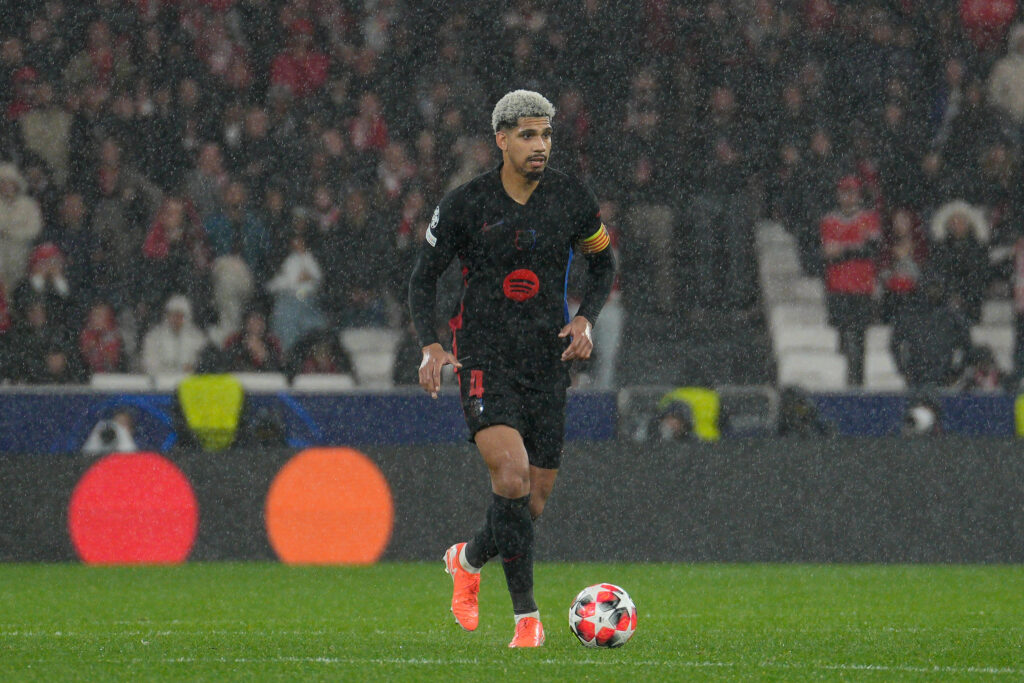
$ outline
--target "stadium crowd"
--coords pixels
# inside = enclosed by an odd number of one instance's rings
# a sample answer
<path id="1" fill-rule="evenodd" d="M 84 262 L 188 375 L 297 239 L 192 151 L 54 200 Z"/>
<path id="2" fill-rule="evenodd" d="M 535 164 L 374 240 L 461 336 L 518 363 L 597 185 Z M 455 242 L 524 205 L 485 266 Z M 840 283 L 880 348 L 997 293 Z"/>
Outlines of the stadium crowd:
<path id="1" fill-rule="evenodd" d="M 1024 122 L 1024 29 L 1017 0 L 739 0 L 608 2 L 602 0 L 417 3 L 389 0 L 0 0 L 0 375 L 13 383 L 83 382 L 91 373 L 184 371 L 210 364 L 237 370 L 330 371 L 350 367 L 335 331 L 377 325 L 405 331 L 404 290 L 410 260 L 440 195 L 497 163 L 487 119 L 496 97 L 517 86 L 543 91 L 557 104 L 556 166 L 580 175 L 594 188 L 621 245 L 623 298 L 606 309 L 605 364 L 598 385 L 611 386 L 617 339 L 628 314 L 678 315 L 697 309 L 749 311 L 759 306 L 753 228 L 759 217 L 779 219 L 798 237 L 804 271 L 821 276 L 857 256 L 872 266 L 828 281 L 837 325 L 858 328 L 877 315 L 896 322 L 932 274 L 956 315 L 976 323 L 982 301 L 1001 281 L 1016 298 L 1017 321 L 1024 321 L 1024 206 L 1020 165 Z M 877 235 L 844 256 L 822 247 L 823 222 L 837 206 L 840 183 L 877 222 Z M 415 360 L 400 365 L 399 382 L 415 383 Z M 870 305 L 845 305 L 850 282 Z"/>

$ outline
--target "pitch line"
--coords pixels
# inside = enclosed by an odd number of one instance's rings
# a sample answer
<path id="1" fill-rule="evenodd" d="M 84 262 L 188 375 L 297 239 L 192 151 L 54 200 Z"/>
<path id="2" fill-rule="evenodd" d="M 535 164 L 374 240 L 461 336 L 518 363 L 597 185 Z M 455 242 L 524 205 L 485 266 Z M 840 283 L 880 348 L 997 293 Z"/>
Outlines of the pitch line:
<path id="1" fill-rule="evenodd" d="M 882 664 L 823 663 L 806 663 L 763 662 L 758 664 L 722 661 L 682 661 L 624 660 L 616 663 L 631 666 L 682 668 L 742 668 L 747 667 L 767 669 L 801 669 L 835 671 L 866 671 L 900 673 L 945 674 L 1024 675 L 1024 669 L 1008 667 L 886 665 Z M 431 666 L 493 664 L 492 660 L 483 661 L 475 658 L 359 658 L 329 657 L 289 657 L 230 658 L 226 657 L 204 658 L 188 657 L 168 658 L 157 660 L 163 663 L 180 663 L 184 664 L 203 663 L 260 664 L 289 663 L 341 665 L 366 665 Z M 533 664 L 580 665 L 589 664 L 607 666 L 610 662 L 593 659 L 581 660 L 573 658 L 548 658 L 523 662 Z M 130 663 L 141 664 L 154 660 L 134 659 Z"/>

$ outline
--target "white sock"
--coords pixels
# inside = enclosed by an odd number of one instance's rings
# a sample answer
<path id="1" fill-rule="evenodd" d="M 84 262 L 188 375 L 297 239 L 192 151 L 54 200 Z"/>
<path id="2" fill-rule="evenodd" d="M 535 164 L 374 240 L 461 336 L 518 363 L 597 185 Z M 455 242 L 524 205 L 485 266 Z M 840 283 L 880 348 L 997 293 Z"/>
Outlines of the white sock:
<path id="1" fill-rule="evenodd" d="M 469 573 L 480 573 L 481 569 L 470 564 L 466 557 L 466 545 L 463 545 L 458 554 L 459 564 L 463 570 Z"/>
<path id="2" fill-rule="evenodd" d="M 530 613 L 514 614 L 515 622 L 517 625 L 522 618 L 530 617 L 540 620 L 539 609 L 538 611 L 528 612 Z"/>

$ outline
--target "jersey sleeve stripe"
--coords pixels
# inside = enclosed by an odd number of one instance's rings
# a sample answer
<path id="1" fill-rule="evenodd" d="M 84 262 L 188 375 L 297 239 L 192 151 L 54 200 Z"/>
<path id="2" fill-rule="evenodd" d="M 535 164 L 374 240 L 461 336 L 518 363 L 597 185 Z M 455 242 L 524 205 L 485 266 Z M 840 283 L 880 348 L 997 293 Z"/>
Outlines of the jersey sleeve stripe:
<path id="1" fill-rule="evenodd" d="M 579 241 L 579 245 L 583 254 L 593 254 L 601 252 L 610 245 L 610 237 L 604 225 L 602 223 L 600 227 L 592 236 Z"/>

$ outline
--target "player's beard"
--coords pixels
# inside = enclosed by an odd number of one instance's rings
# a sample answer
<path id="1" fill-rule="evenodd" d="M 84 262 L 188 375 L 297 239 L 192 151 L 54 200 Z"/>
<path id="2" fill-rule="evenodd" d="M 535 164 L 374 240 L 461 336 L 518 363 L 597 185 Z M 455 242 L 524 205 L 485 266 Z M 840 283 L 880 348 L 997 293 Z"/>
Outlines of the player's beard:
<path id="1" fill-rule="evenodd" d="M 532 182 L 536 182 L 540 180 L 544 172 L 543 169 L 534 171 L 532 170 L 528 171 L 524 174 L 526 179 Z"/>

